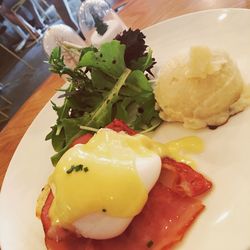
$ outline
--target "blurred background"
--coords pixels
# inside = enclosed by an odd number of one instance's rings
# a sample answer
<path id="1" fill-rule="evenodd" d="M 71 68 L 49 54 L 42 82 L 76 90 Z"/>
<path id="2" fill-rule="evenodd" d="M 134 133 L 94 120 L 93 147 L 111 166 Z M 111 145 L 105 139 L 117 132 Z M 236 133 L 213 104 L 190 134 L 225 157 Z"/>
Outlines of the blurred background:
<path id="1" fill-rule="evenodd" d="M 84 0 L 0 0 L 0 130 L 6 125 L 8 121 L 41 83 L 48 78 L 49 74 L 48 66 L 45 62 L 48 58 L 43 49 L 42 40 L 44 33 L 51 25 L 56 24 L 65 23 L 75 30 L 79 35 L 83 37 L 78 26 L 78 12 L 81 5 Z M 119 4 L 119 0 L 106 0 L 110 5 Z M 118 7 L 116 11 L 121 10 Z"/>

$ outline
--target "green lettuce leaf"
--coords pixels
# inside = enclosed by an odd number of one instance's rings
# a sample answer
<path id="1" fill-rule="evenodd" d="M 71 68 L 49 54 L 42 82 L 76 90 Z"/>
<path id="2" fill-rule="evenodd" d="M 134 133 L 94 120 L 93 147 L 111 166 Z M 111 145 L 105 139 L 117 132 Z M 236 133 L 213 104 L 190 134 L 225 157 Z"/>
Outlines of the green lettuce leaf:
<path id="1" fill-rule="evenodd" d="M 122 74 L 126 67 L 124 60 L 125 47 L 126 46 L 119 43 L 121 42 L 113 40 L 112 42 L 103 44 L 100 48 L 100 50 L 96 52 L 92 51 L 90 51 L 83 55 L 79 62 L 78 67 L 89 67 L 94 68 L 100 70 L 104 73 L 114 78 L 119 78 L 121 74 Z"/>
<path id="2" fill-rule="evenodd" d="M 147 46 L 145 45 L 144 36 L 138 29 L 134 34 L 131 30 L 122 36 L 119 41 L 114 40 L 108 43 L 103 44 L 99 49 L 92 47 L 83 48 L 79 53 L 79 63 L 74 69 L 68 68 L 64 63 L 64 59 L 59 48 L 54 49 L 49 60 L 51 67 L 51 71 L 69 76 L 69 87 L 61 91 L 64 93 L 60 96 L 64 99 L 63 105 L 58 106 L 54 103 L 51 104 L 57 115 L 57 119 L 56 124 L 51 127 L 51 132 L 46 136 L 46 140 L 51 140 L 54 149 L 57 153 L 51 158 L 53 165 L 56 165 L 58 161 L 67 150 L 75 139 L 88 132 L 85 128 L 90 128 L 94 131 L 106 125 L 116 118 L 121 119 L 125 122 L 132 128 L 139 131 L 155 129 L 160 123 L 160 119 L 158 113 L 155 109 L 155 102 L 152 87 L 145 73 L 153 66 L 154 60 L 150 49 L 146 51 Z"/>

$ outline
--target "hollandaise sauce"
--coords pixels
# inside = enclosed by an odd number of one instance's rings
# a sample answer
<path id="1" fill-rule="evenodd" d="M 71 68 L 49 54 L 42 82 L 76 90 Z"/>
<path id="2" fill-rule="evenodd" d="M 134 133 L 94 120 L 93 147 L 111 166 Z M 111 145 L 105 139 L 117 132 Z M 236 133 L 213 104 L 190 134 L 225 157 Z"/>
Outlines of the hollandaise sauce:
<path id="1" fill-rule="evenodd" d="M 168 157 L 173 159 L 179 162 L 182 162 L 190 166 L 191 166 L 195 167 L 196 163 L 187 156 L 186 155 L 190 153 L 195 154 L 203 152 L 204 146 L 203 142 L 199 137 L 195 136 L 190 136 L 182 138 L 177 140 L 173 140 L 164 144 L 154 141 L 150 138 L 142 135 L 137 135 L 144 142 L 144 146 L 156 153 L 161 157 Z"/>
<path id="2" fill-rule="evenodd" d="M 49 214 L 53 225 L 57 224 L 64 227 L 69 228 L 73 222 L 82 217 L 91 214 L 101 212 L 113 217 L 130 218 L 140 213 L 147 200 L 148 192 L 136 169 L 136 161 L 138 158 L 149 157 L 156 154 L 162 157 L 167 156 L 182 162 L 192 163 L 188 158 L 184 157 L 185 152 L 196 153 L 201 152 L 203 147 L 202 141 L 196 137 L 188 137 L 164 144 L 154 141 L 146 136 L 138 134 L 134 136 L 130 136 L 122 132 L 118 133 L 108 129 L 100 129 L 91 139 L 87 144 L 81 145 L 77 145 L 70 149 L 62 156 L 49 180 L 49 184 L 51 187 L 54 195 L 54 199 Z"/>

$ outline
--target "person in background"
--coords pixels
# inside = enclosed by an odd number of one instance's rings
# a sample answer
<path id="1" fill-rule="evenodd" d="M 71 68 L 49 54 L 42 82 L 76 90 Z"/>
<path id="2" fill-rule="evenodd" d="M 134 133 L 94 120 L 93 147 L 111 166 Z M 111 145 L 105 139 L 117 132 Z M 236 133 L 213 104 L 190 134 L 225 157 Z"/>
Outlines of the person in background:
<path id="1" fill-rule="evenodd" d="M 4 22 L 5 19 L 3 18 L 1 14 L 0 15 L 0 44 L 1 44 L 10 49 L 14 48 L 11 46 L 15 46 L 20 40 L 20 37 L 14 30 L 9 27 L 6 26 Z"/>
<path id="2" fill-rule="evenodd" d="M 40 15 L 39 14 L 37 9 L 32 0 L 26 0 L 24 4 L 24 6 L 28 11 L 31 15 L 31 17 L 29 21 L 29 23 L 37 29 L 41 29 L 42 30 L 46 27 Z"/>
<path id="3" fill-rule="evenodd" d="M 21 28 L 26 32 L 28 32 L 33 39 L 40 37 L 40 34 L 36 28 L 29 24 L 30 23 L 24 19 L 28 17 L 26 16 L 21 16 L 23 15 L 27 15 L 27 13 L 22 13 L 22 10 L 20 14 L 15 13 L 12 9 L 18 2 L 18 0 L 0 0 L 0 14 L 10 21 L 12 23 L 19 26 Z M 28 0 L 26 0 L 25 3 L 29 9 L 34 19 L 38 29 L 42 28 L 44 25 L 39 17 L 39 16 L 35 7 L 32 1 Z"/>
<path id="4" fill-rule="evenodd" d="M 16 25 L 22 28 L 26 32 L 27 28 L 32 37 L 40 37 L 39 29 L 42 30 L 45 28 L 44 24 L 40 17 L 36 8 L 31 0 L 26 0 L 23 5 L 27 9 L 29 13 L 25 12 L 21 10 L 17 14 L 12 11 L 13 6 L 18 3 L 18 0 L 0 0 L 0 13 L 11 22 Z M 55 8 L 64 23 L 72 28 L 79 33 L 81 32 L 78 25 L 74 19 L 71 13 L 67 0 L 47 0 L 47 2 L 55 6 Z M 33 16 L 30 19 L 30 13 Z M 25 26 L 24 24 L 25 21 Z"/>

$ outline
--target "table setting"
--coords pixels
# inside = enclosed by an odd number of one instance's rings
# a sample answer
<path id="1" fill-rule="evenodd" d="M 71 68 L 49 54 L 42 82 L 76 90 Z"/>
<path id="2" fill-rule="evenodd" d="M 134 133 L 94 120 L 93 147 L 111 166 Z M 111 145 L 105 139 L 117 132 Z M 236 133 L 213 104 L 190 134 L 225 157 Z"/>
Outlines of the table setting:
<path id="1" fill-rule="evenodd" d="M 44 228 L 39 219 L 35 217 L 37 206 L 37 199 L 58 161 L 55 155 L 55 142 L 60 149 L 56 153 L 63 154 L 78 135 L 85 135 L 77 130 L 74 135 L 65 132 L 64 149 L 53 137 L 58 131 L 60 122 L 66 126 L 58 111 L 62 104 L 67 108 L 67 94 L 71 95 L 70 82 L 76 81 L 78 74 L 86 74 L 75 70 L 77 63 L 90 69 L 100 70 L 98 63 L 90 61 L 95 59 L 110 60 L 102 44 L 113 39 L 124 30 L 139 30 L 143 32 L 147 48 L 145 54 L 151 62 L 145 61 L 153 70 L 141 70 L 146 77 L 140 78 L 143 83 L 149 82 L 160 87 L 161 81 L 171 83 L 163 96 L 150 87 L 150 91 L 156 96 L 156 104 L 151 107 L 143 106 L 151 115 L 141 129 L 143 136 L 149 131 L 150 138 L 162 143 L 188 137 L 201 138 L 205 147 L 197 153 L 193 148 L 191 161 L 185 159 L 180 162 L 190 165 L 210 183 L 206 190 L 208 194 L 199 193 L 196 198 L 202 201 L 204 208 L 193 224 L 187 223 L 181 230 L 181 236 L 165 245 L 167 249 L 194 250 L 225 249 L 230 250 L 239 249 L 246 250 L 250 249 L 250 218 L 248 208 L 250 204 L 250 199 L 248 194 L 250 173 L 249 164 L 249 126 L 250 118 L 248 85 L 250 81 L 249 67 L 250 53 L 249 47 L 250 39 L 250 31 L 248 27 L 250 22 L 250 1 L 237 0 L 221 1 L 200 1 L 190 0 L 186 1 L 144 0 L 121 0 L 115 2 L 111 10 L 112 17 L 105 19 L 105 14 L 93 17 L 92 24 L 82 11 L 79 25 L 85 38 L 74 39 L 70 32 L 60 46 L 76 56 L 76 61 L 72 60 L 67 64 L 66 58 L 64 68 L 57 68 L 59 64 L 53 64 L 54 60 L 61 58 L 61 50 L 49 59 L 52 73 L 38 88 L 10 120 L 0 133 L 0 245 L 2 250 L 47 249 L 44 240 Z M 204 80 L 208 86 L 212 85 L 220 71 L 224 72 L 220 79 L 228 83 L 212 97 L 215 90 L 205 92 L 203 97 L 198 96 L 180 95 L 178 101 L 172 103 L 173 109 L 184 103 L 184 112 L 196 112 L 193 107 L 187 111 L 189 103 L 198 102 L 197 113 L 201 110 L 200 121 L 178 117 L 182 111 L 178 111 L 176 116 L 166 115 L 165 107 L 160 101 L 172 97 L 167 94 L 174 82 L 188 82 L 192 77 L 201 84 Z M 228 89 L 231 80 L 236 82 L 232 84 L 232 89 L 238 84 L 236 101 L 228 108 L 221 108 L 229 115 L 222 118 L 206 118 L 204 113 L 215 114 L 206 107 L 218 108 L 221 104 L 216 102 L 228 94 L 234 96 L 233 91 Z M 89 120 L 81 125 L 81 129 L 85 129 L 92 133 L 109 124 L 95 118 L 96 112 L 101 118 L 107 113 L 104 107 L 100 105 L 99 109 L 89 111 Z M 94 33 L 99 19 L 104 21 L 115 30 L 101 37 Z M 119 106 L 106 90 L 101 89 L 105 100 L 111 100 L 114 110 L 121 110 L 126 113 L 119 113 L 118 118 L 131 116 L 123 106 Z M 47 54 L 54 53 L 52 34 L 45 33 L 43 46 Z M 163 245 L 157 243 L 155 239 L 148 239 L 145 248 L 139 247 L 130 249 L 165 249 Z M 117 85 L 131 73 L 139 70 L 136 66 L 129 68 L 129 72 L 124 71 L 117 79 Z M 76 105 L 69 111 L 77 113 L 72 119 L 84 119 L 77 112 L 81 109 Z M 136 122 L 128 120 L 134 130 L 138 131 L 141 123 L 134 118 Z M 204 62 L 200 68 L 195 68 L 198 59 Z M 99 247 L 94 242 L 90 249 L 109 249 Z M 80 50 L 87 46 L 90 51 L 85 54 Z M 57 97 L 62 95 L 60 88 L 66 91 L 63 99 Z M 195 90 L 190 91 L 184 86 L 184 90 L 191 95 Z M 70 73 L 62 71 L 66 67 L 71 69 Z M 112 60 L 113 66 L 120 59 L 116 58 Z M 178 64 L 183 70 L 174 71 Z M 168 72 L 174 80 L 166 76 L 164 72 Z M 146 86 L 139 85 L 145 91 L 149 91 Z M 114 44 L 110 53 L 117 49 Z M 110 78 L 110 68 L 105 68 L 108 73 Z M 150 100 L 143 97 L 144 102 Z M 92 51 L 92 45 L 97 48 Z M 58 126 L 54 131 L 52 126 Z M 152 112 L 159 112 L 159 116 Z M 73 124 L 71 130 L 75 131 Z M 121 98 L 127 98 L 125 94 Z M 79 90 L 76 86 L 75 91 Z"/>

